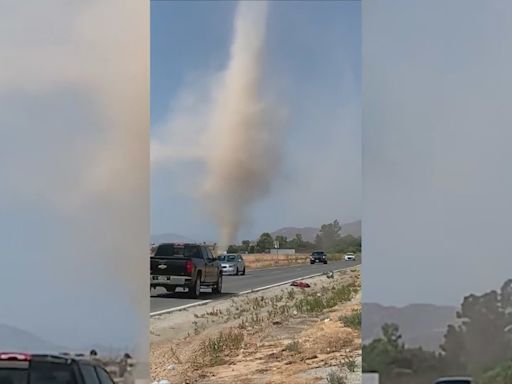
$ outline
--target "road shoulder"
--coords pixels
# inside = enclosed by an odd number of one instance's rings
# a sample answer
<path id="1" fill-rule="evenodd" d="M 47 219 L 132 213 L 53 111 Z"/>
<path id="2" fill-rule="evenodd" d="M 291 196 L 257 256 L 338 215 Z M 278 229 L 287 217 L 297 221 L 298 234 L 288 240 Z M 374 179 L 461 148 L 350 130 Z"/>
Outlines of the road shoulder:
<path id="1" fill-rule="evenodd" d="M 330 279 L 324 275 L 305 280 L 311 287 L 302 289 L 285 285 L 254 293 L 152 318 L 150 326 L 152 374 L 152 379 L 167 379 L 174 383 L 203 383 L 220 384 L 240 380 L 248 384 L 265 382 L 270 374 L 274 383 L 279 383 L 273 379 L 281 376 L 286 383 L 322 383 L 329 374 L 343 374 L 353 381 L 358 374 L 348 372 L 360 366 L 360 324 L 348 327 L 342 319 L 354 318 L 358 310 L 360 320 L 359 266 L 337 272 Z M 194 366 L 199 361 L 203 363 L 198 366 Z"/>

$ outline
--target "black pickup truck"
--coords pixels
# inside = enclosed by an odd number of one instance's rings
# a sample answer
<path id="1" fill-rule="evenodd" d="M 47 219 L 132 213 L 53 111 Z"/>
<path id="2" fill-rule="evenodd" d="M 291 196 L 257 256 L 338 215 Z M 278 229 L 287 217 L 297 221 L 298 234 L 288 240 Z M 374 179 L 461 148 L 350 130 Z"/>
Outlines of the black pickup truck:
<path id="1" fill-rule="evenodd" d="M 183 287 L 188 289 L 189 296 L 197 299 L 200 295 L 200 290 L 201 286 L 211 287 L 213 293 L 222 293 L 222 270 L 220 262 L 213 255 L 211 251 L 206 245 L 190 244 L 163 243 L 158 245 L 150 259 L 150 288 L 162 287 L 169 292 L 174 292 L 177 287 Z"/>

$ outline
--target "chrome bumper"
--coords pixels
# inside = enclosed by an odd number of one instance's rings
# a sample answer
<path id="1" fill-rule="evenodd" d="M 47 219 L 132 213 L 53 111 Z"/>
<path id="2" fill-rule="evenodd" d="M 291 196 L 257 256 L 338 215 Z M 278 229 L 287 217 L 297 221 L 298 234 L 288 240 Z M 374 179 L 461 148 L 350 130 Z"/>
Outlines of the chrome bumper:
<path id="1" fill-rule="evenodd" d="M 192 280 L 191 277 L 181 276 L 175 276 L 151 275 L 150 277 L 150 281 L 151 285 L 185 285 L 190 284 Z"/>

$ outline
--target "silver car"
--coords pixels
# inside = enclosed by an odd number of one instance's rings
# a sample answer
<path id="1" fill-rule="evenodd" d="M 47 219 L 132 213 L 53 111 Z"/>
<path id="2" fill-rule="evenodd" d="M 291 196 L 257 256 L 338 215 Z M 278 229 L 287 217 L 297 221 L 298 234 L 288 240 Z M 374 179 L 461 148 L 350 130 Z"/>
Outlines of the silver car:
<path id="1" fill-rule="evenodd" d="M 242 256 L 238 254 L 225 254 L 219 256 L 218 259 L 221 264 L 222 271 L 223 275 L 245 275 L 245 271 L 246 269 L 244 260 Z"/>

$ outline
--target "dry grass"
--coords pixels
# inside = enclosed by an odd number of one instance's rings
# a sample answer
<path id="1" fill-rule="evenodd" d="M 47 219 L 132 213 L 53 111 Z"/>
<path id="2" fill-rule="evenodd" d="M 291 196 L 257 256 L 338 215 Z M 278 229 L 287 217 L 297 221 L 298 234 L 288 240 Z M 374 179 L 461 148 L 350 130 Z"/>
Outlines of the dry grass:
<path id="1" fill-rule="evenodd" d="M 328 373 L 326 380 L 328 384 L 345 384 L 348 382 L 347 381 L 344 375 L 339 372 L 335 370 L 334 370 Z"/>
<path id="2" fill-rule="evenodd" d="M 221 365 L 226 363 L 227 359 L 240 351 L 243 345 L 245 336 L 242 331 L 235 329 L 227 329 L 229 330 L 219 332 L 216 336 L 208 338 L 208 339 L 202 342 L 194 355 L 191 364 L 194 368 L 199 369 Z"/>
<path id="3" fill-rule="evenodd" d="M 356 330 L 360 330 L 361 328 L 361 309 L 353 311 L 350 315 L 340 316 L 340 321 L 346 326 Z"/>

